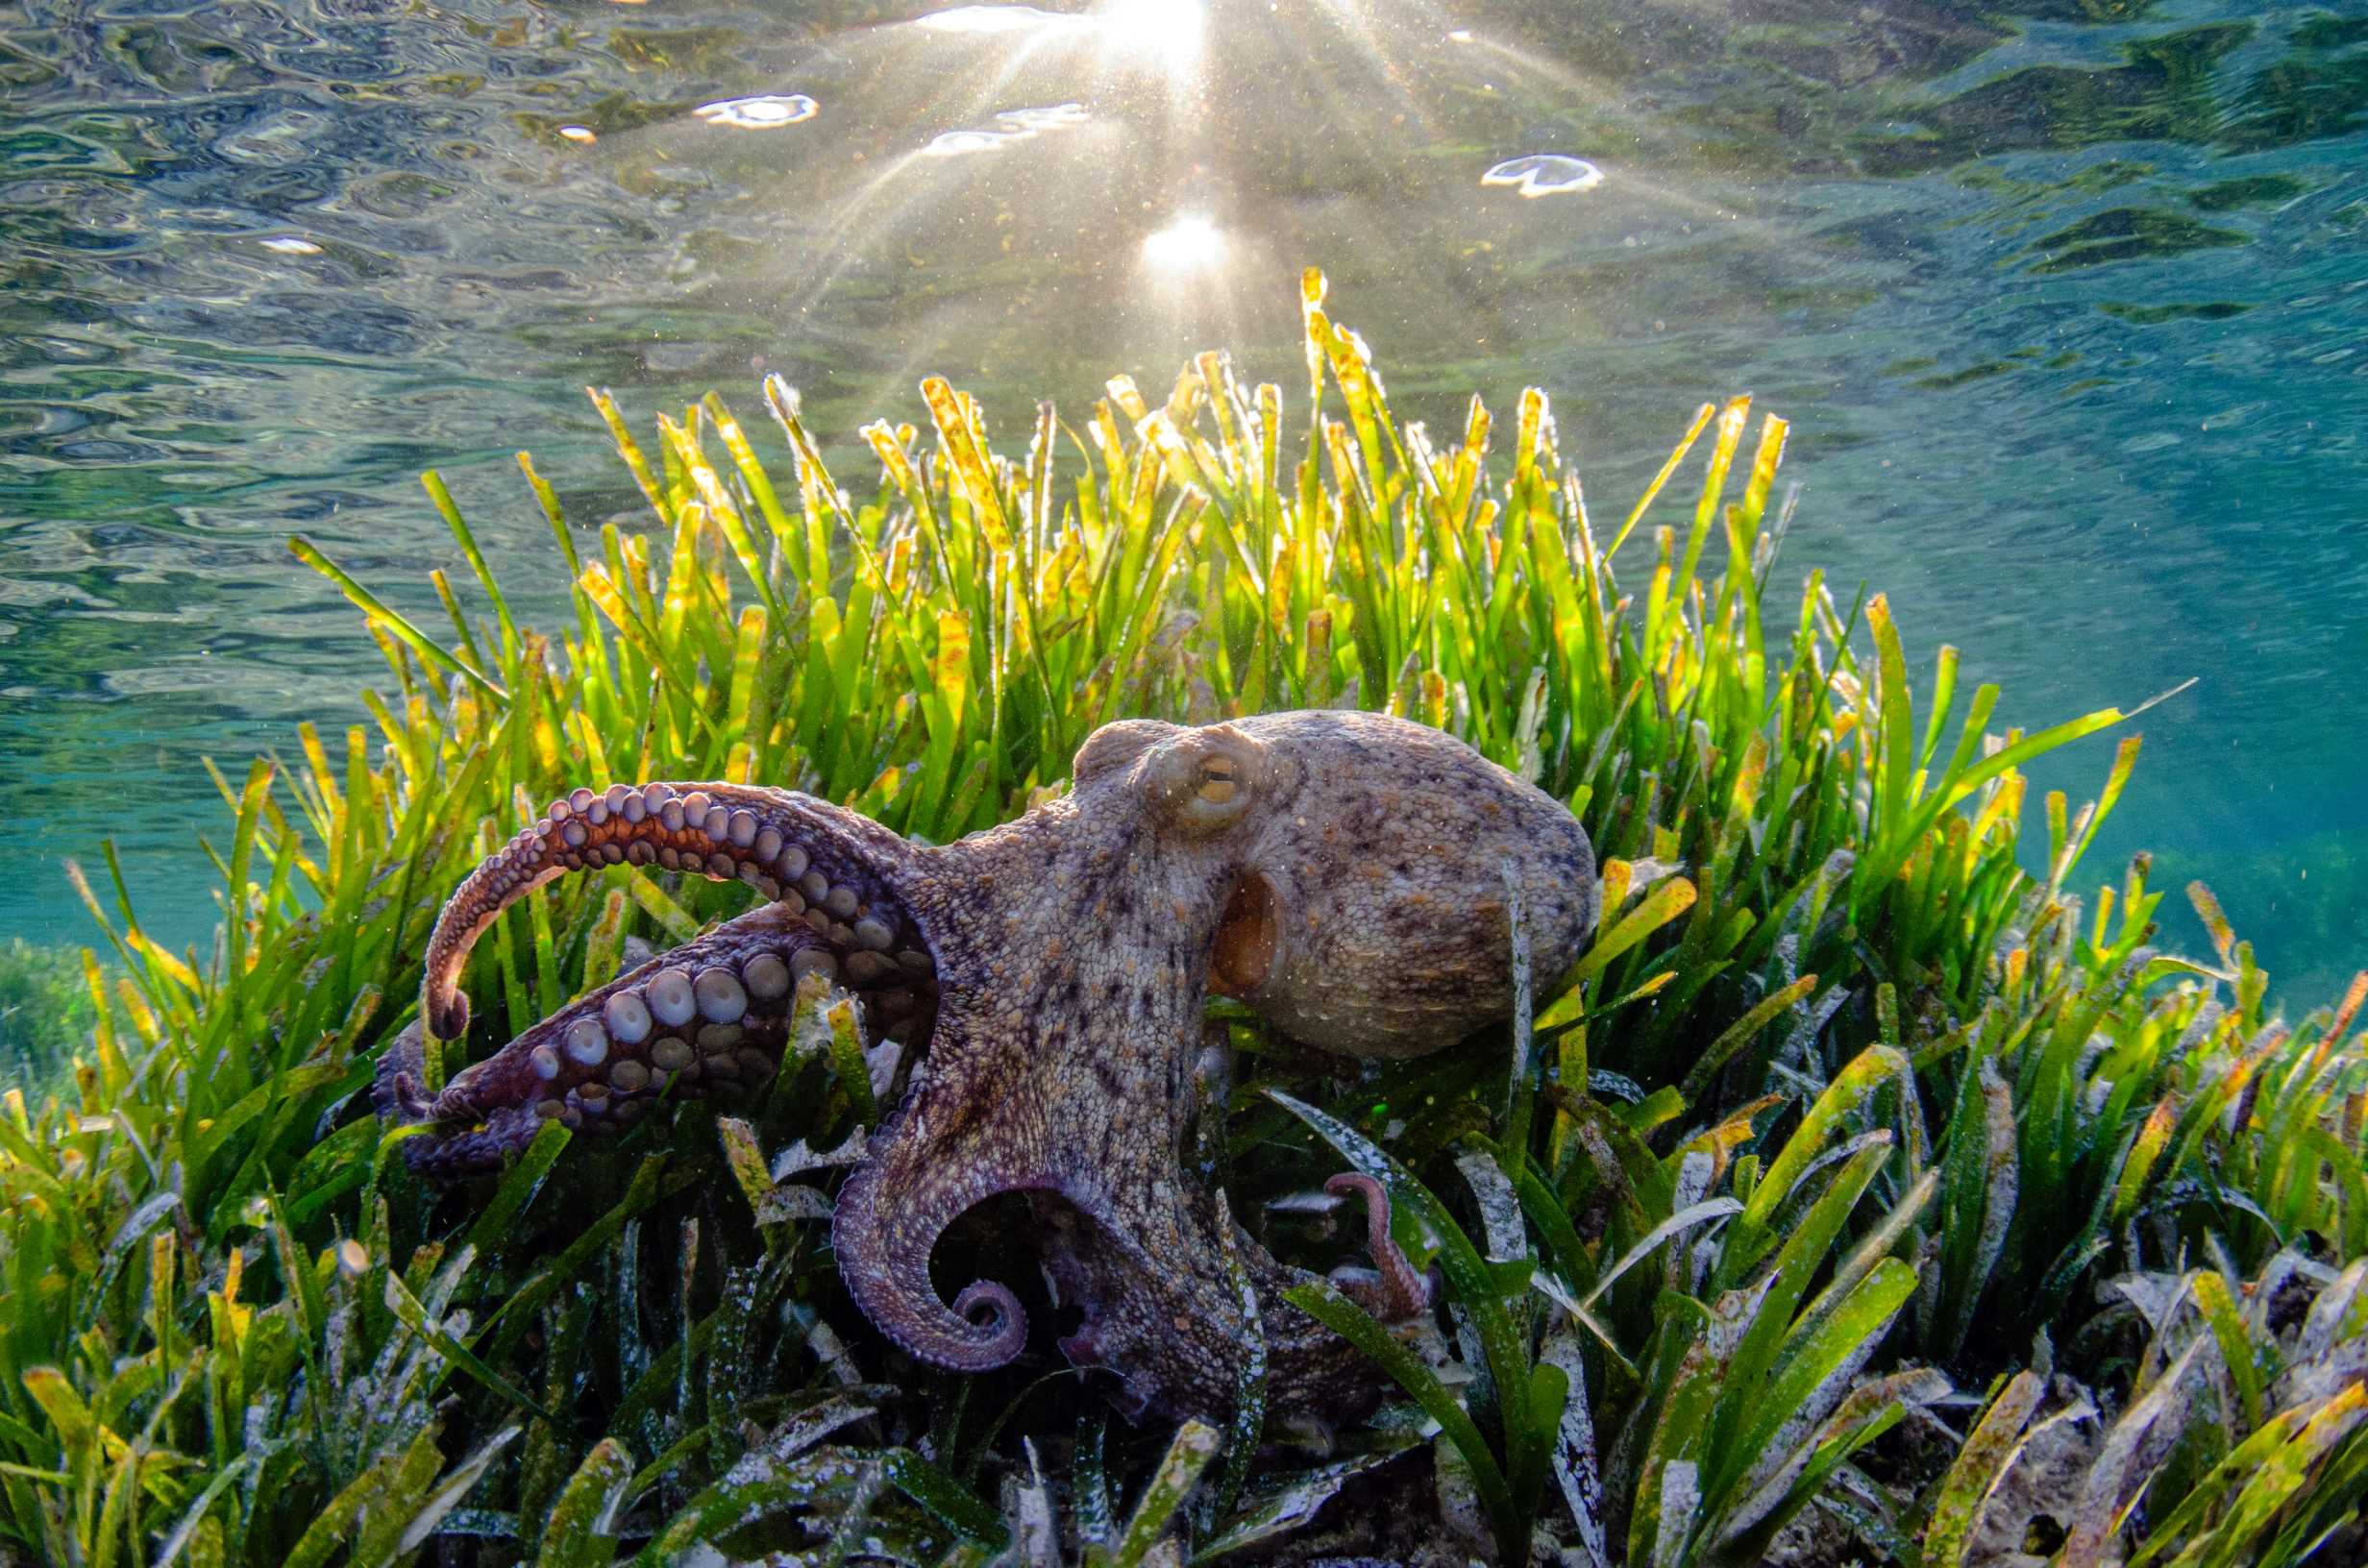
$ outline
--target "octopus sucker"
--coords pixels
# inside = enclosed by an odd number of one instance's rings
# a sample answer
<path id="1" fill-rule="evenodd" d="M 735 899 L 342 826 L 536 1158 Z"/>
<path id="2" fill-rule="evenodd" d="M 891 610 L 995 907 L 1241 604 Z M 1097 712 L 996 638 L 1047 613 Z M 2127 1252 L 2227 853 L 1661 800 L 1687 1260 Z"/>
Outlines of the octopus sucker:
<path id="1" fill-rule="evenodd" d="M 596 1067 L 604 1061 L 610 1046 L 610 1040 L 600 1020 L 593 1017 L 580 1017 L 568 1025 L 564 1037 L 564 1049 L 569 1059 L 585 1066 Z"/>
<path id="2" fill-rule="evenodd" d="M 619 1043 L 628 1046 L 637 1044 L 648 1038 L 654 1020 L 644 998 L 637 992 L 627 991 L 611 995 L 603 1006 L 603 1021 L 610 1037 Z"/>
<path id="3" fill-rule="evenodd" d="M 789 992 L 792 982 L 788 967 L 777 954 L 767 952 L 752 956 L 743 967 L 742 979 L 750 996 L 761 1002 L 777 1000 Z"/>
<path id="4" fill-rule="evenodd" d="M 733 968 L 715 966 L 700 970 L 693 982 L 693 993 L 698 1013 L 714 1023 L 734 1023 L 747 1012 L 749 998 Z"/>
<path id="5" fill-rule="evenodd" d="M 689 976 L 679 968 L 666 968 L 653 977 L 647 991 L 648 1005 L 653 1016 L 658 1022 L 668 1026 L 678 1026 L 687 1022 L 696 1011 L 696 1003 Z"/>
<path id="6" fill-rule="evenodd" d="M 1337 1420 L 1379 1397 L 1379 1374 L 1350 1347 L 1280 1298 L 1308 1273 L 1274 1260 L 1196 1178 L 1192 1153 L 1204 1003 L 1213 992 L 1239 998 L 1289 1039 L 1349 1056 L 1396 1059 L 1437 1050 L 1513 1010 L 1506 877 L 1515 879 L 1541 992 L 1575 964 L 1598 916 L 1592 846 L 1566 808 L 1444 734 L 1388 716 L 1330 711 L 1260 716 L 1193 728 L 1125 720 L 1088 736 L 1073 763 L 1073 789 L 1012 822 L 944 846 L 912 844 L 856 813 L 794 792 L 727 783 L 661 782 L 572 790 L 480 865 L 448 901 L 430 943 L 420 1018 L 437 1039 L 457 1039 L 469 1018 L 462 984 L 471 945 L 505 908 L 568 871 L 626 864 L 745 883 L 766 900 L 558 1010 L 426 1096 L 416 1025 L 381 1061 L 380 1112 L 429 1127 L 405 1144 L 413 1167 L 440 1180 L 499 1168 L 550 1118 L 599 1137 L 631 1126 L 659 1096 L 746 1086 L 775 1071 L 785 1019 L 808 975 L 860 993 L 877 1085 L 908 1082 L 838 1196 L 831 1227 L 837 1264 L 854 1304 L 915 1358 L 967 1372 L 1006 1364 L 1028 1343 L 1027 1313 L 1008 1285 L 983 1279 L 944 1299 L 929 1277 L 936 1242 L 960 1214 L 998 1193 L 1024 1193 L 1050 1281 L 1084 1321 L 1059 1344 L 1075 1361 L 1116 1373 L 1129 1409 L 1226 1417 L 1250 1336 L 1226 1256 L 1248 1271 L 1269 1358 L 1268 1407 L 1281 1419 Z M 1364 1201 L 1372 1268 L 1336 1271 L 1342 1289 L 1408 1333 L 1429 1314 L 1427 1283 L 1392 1242 L 1384 1189 L 1352 1173 L 1328 1188 Z"/>

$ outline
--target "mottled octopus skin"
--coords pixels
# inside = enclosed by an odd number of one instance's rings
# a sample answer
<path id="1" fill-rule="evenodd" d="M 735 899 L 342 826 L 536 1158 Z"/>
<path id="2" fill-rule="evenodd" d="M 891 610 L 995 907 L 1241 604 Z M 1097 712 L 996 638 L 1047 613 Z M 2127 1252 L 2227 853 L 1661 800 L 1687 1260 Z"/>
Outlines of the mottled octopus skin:
<path id="1" fill-rule="evenodd" d="M 605 1132 L 658 1093 L 769 1071 L 788 1005 L 774 968 L 826 968 L 927 1051 L 903 1100 L 877 1129 L 837 1201 L 832 1234 L 843 1281 L 873 1322 L 917 1358 L 978 1371 L 1008 1362 L 1025 1343 L 1024 1311 L 1006 1286 L 979 1281 L 947 1304 L 929 1279 L 935 1242 L 960 1213 L 997 1193 L 1030 1193 L 1049 1278 L 1084 1324 L 1060 1343 L 1073 1361 L 1115 1372 L 1132 1408 L 1224 1417 L 1249 1340 L 1228 1274 L 1216 1197 L 1189 1173 L 1204 998 L 1213 991 L 1243 999 L 1291 1039 L 1350 1056 L 1405 1058 L 1443 1046 L 1511 1011 L 1506 875 L 1518 885 L 1537 979 L 1548 985 L 1575 962 L 1597 915 L 1592 851 L 1569 811 L 1446 735 L 1383 715 L 1328 711 L 1269 715 L 1194 728 L 1131 720 L 1098 729 L 1076 753 L 1073 790 L 1010 823 L 945 846 L 915 845 L 856 814 L 800 794 L 745 786 L 678 784 L 579 791 L 479 869 L 448 903 L 431 945 L 421 1014 L 441 1038 L 456 1037 L 468 1016 L 458 984 L 470 943 L 508 902 L 571 869 L 629 861 L 750 881 L 770 900 L 544 1019 L 427 1101 L 417 1090 L 417 1045 L 390 1051 L 381 1069 L 381 1110 L 435 1128 L 407 1144 L 416 1168 L 443 1178 L 499 1166 L 549 1116 Z M 1323 1420 L 1370 1403 L 1376 1374 L 1350 1347 L 1279 1298 L 1308 1274 L 1277 1262 L 1238 1227 L 1230 1239 L 1259 1296 L 1272 1414 Z M 1340 1271 L 1340 1285 L 1384 1319 L 1404 1324 L 1426 1310 L 1426 1288 L 1391 1241 L 1379 1186 L 1347 1175 L 1330 1188 L 1366 1204 L 1375 1272 Z M 711 1049 L 702 1017 L 630 1041 L 634 998 L 681 1000 L 671 968 L 733 1017 Z"/>

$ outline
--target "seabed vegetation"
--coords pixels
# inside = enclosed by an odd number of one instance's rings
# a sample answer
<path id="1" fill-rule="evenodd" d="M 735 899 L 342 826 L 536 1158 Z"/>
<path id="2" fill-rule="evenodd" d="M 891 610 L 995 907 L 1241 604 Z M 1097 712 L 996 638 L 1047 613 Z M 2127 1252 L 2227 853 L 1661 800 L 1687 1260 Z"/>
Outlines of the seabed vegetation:
<path id="1" fill-rule="evenodd" d="M 112 951 L 82 956 L 85 1041 L 50 1094 L 0 1096 L 0 1558 L 73 1565 L 914 1562 L 1250 1563 L 1340 1556 L 1611 1564 L 2271 1564 L 2360 1561 L 2368 1445 L 2368 1056 L 2355 1032 L 2368 980 L 2296 1022 L 2269 1014 L 2265 974 L 2198 886 L 2210 953 L 2160 952 L 2146 858 L 2098 877 L 2083 857 L 2138 758 L 2122 711 L 1993 733 L 1996 689 L 1961 690 L 1955 649 L 1912 673 L 1887 605 L 1782 569 L 1784 421 L 1705 404 L 1633 507 L 1591 511 L 1537 389 L 1502 428 L 1475 398 L 1460 429 L 1399 423 L 1362 340 L 1330 320 L 1308 275 L 1305 406 L 1203 355 L 1157 404 L 1123 378 L 1080 420 L 1042 407 L 1017 448 L 941 380 L 923 384 L 931 427 L 868 426 L 861 500 L 843 492 L 781 381 L 764 387 L 775 431 L 749 430 L 713 396 L 640 437 L 595 393 L 651 517 L 580 532 L 524 454 L 519 463 L 573 576 L 564 624 L 522 626 L 441 481 L 426 477 L 467 572 L 433 579 L 449 626 L 413 625 L 301 538 L 292 548 L 352 596 L 388 666 L 362 723 L 222 778 L 221 933 L 210 955 L 152 942 L 113 852 L 86 894 Z M 1345 1163 L 1389 1185 L 1401 1243 L 1444 1282 L 1433 1354 L 1406 1350 L 1320 1286 L 1295 1299 L 1380 1360 L 1402 1393 L 1369 1423 L 1325 1433 L 1266 1428 L 1255 1383 L 1207 1423 L 1133 1427 L 1043 1343 L 1003 1373 L 957 1379 L 914 1366 L 848 1304 L 827 1247 L 831 1156 L 880 1110 L 841 1002 L 817 994 L 762 1098 L 686 1104 L 613 1144 L 576 1150 L 554 1122 L 507 1174 L 453 1195 L 421 1187 L 367 1107 L 375 1054 L 414 1014 L 423 946 L 440 901 L 476 861 L 568 787 L 664 777 L 788 783 L 940 842 L 1024 811 L 1100 722 L 1336 704 L 1382 707 L 1446 728 L 1571 804 L 1601 857 L 1604 921 L 1568 988 L 1529 997 L 1514 1025 L 1415 1062 L 1368 1067 L 1297 1051 L 1221 1003 L 1238 1066 L 1196 1157 L 1277 1252 L 1320 1268 L 1356 1241 L 1310 1194 Z M 511 911 L 477 949 L 475 1053 L 751 896 L 630 865 L 566 881 Z M 1024 1279 L 1025 1253 L 990 1207 L 943 1249 L 949 1277 Z M 2026 798 L 2032 758 L 2102 731 L 2095 802 Z"/>
<path id="2" fill-rule="evenodd" d="M 72 951 L 13 939 L 0 948 L 0 1086 L 38 1084 L 56 1073 L 86 1033 L 92 1010 L 81 965 Z"/>

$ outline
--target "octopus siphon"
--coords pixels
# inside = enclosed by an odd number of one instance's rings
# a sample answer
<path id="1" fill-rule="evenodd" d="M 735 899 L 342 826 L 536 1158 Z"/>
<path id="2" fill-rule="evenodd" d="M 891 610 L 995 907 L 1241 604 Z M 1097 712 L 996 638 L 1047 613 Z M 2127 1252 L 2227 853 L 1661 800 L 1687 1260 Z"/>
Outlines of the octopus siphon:
<path id="1" fill-rule="evenodd" d="M 572 1002 L 426 1096 L 415 1038 L 381 1064 L 381 1112 L 430 1128 L 405 1144 L 414 1169 L 442 1181 L 500 1168 L 552 1118 L 597 1136 L 629 1127 L 670 1091 L 752 1082 L 777 1069 L 800 976 L 814 971 L 857 994 L 872 1031 L 926 1051 L 837 1197 L 831 1230 L 837 1265 L 853 1301 L 892 1340 L 922 1360 L 967 1372 L 1002 1366 L 1024 1348 L 1027 1318 L 1011 1287 L 980 1280 L 947 1301 L 930 1280 L 932 1251 L 955 1217 L 998 1193 L 1026 1194 L 1056 1299 L 1083 1320 L 1058 1346 L 1073 1364 L 1108 1369 L 1133 1409 L 1224 1417 L 1254 1342 L 1227 1259 L 1236 1258 L 1257 1295 L 1272 1416 L 1323 1423 L 1370 1405 L 1380 1374 L 1352 1348 L 1280 1296 L 1312 1275 L 1272 1259 L 1192 1172 L 1204 1002 L 1213 992 L 1245 1003 L 1289 1041 L 1355 1058 L 1410 1058 L 1454 1042 L 1513 1010 L 1509 886 L 1516 889 L 1537 977 L 1549 983 L 1575 965 L 1598 914 L 1591 843 L 1568 809 L 1449 736 L 1407 721 L 1361 712 L 1306 710 L 1190 727 L 1124 720 L 1093 732 L 1073 758 L 1073 788 L 1009 823 L 942 845 L 918 845 L 851 811 L 799 793 L 746 785 L 656 783 L 577 790 L 476 869 L 445 906 L 428 949 L 421 1016 L 437 1039 L 459 1039 L 469 1017 L 460 982 L 471 944 L 507 906 L 566 872 L 627 863 L 752 884 L 766 901 Z M 1327 1187 L 1364 1202 L 1373 1268 L 1335 1271 L 1343 1290 L 1389 1324 L 1427 1317 L 1427 1284 L 1391 1239 L 1386 1194 L 1370 1177 L 1348 1174 Z"/>

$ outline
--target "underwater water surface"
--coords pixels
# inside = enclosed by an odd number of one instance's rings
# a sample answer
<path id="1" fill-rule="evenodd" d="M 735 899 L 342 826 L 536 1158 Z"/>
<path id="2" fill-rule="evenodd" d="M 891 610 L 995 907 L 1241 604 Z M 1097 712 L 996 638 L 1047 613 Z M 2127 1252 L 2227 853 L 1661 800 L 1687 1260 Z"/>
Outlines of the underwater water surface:
<path id="1" fill-rule="evenodd" d="M 560 558 L 511 458 L 527 447 L 584 528 L 642 509 L 581 388 L 610 386 L 638 423 L 712 386 L 752 415 L 760 373 L 780 371 L 844 453 L 870 417 L 921 418 L 916 380 L 935 371 L 982 395 L 998 440 L 1019 443 L 1040 394 L 1081 415 L 1117 370 L 1162 388 L 1190 352 L 1225 345 L 1248 373 L 1297 386 L 1297 273 L 1322 266 L 1336 313 L 1374 346 L 1401 408 L 1439 423 L 1542 383 L 1598 504 L 1626 504 L 1698 403 L 1744 389 L 1795 423 L 1787 469 L 1803 486 L 1785 568 L 1887 590 L 1922 671 L 1944 640 L 2007 692 L 1998 720 L 2032 726 L 2196 683 L 2145 717 L 2139 772 L 2081 880 L 2152 847 L 2158 887 L 2205 878 L 2293 1001 L 2326 1001 L 2368 948 L 2368 8 L 2133 0 L 1735 1 L 1124 0 L 1097 8 L 578 0 L 251 0 L 222 5 L 24 0 L 0 6 L 0 773 L 21 853 L 0 892 L 0 939 L 93 940 L 60 863 L 114 840 L 145 923 L 169 943 L 202 942 L 217 916 L 200 838 L 228 824 L 206 769 L 365 720 L 357 690 L 383 671 L 356 613 L 284 547 L 301 530 L 402 607 L 440 625 L 426 573 L 458 562 L 415 476 L 442 470 L 524 617 L 558 601 Z M 2113 743 L 2098 737 L 2048 759 L 2034 782 L 2084 797 L 2104 780 Z M 2171 939 L 2206 945 L 2182 909 Z"/>

